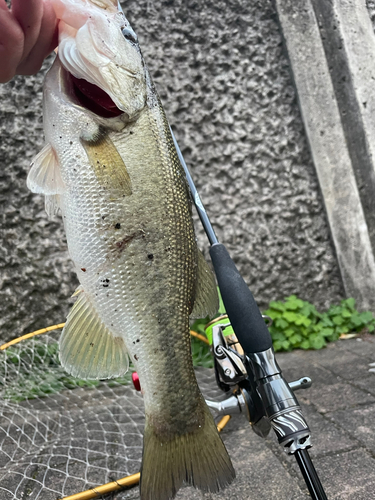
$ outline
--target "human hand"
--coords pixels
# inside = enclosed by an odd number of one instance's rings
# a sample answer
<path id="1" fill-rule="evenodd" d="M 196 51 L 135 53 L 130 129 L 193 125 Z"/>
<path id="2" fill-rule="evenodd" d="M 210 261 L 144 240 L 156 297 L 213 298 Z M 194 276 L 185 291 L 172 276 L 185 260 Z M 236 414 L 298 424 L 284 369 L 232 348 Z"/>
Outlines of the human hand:
<path id="1" fill-rule="evenodd" d="M 55 14 L 49 0 L 12 0 L 11 10 L 4 0 L 0 0 L 0 83 L 6 82 L 13 78 L 16 74 L 25 75 L 35 74 L 40 69 L 44 59 L 57 45 L 58 41 L 57 22 Z"/>

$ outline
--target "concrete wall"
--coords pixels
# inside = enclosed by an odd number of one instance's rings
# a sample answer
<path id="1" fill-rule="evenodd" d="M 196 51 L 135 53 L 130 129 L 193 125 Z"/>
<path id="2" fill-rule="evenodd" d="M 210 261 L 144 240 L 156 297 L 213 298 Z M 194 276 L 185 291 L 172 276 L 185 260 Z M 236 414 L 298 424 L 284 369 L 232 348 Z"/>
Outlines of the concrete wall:
<path id="1" fill-rule="evenodd" d="M 306 139 L 274 6 L 271 1 L 225 0 L 202 0 L 138 1 L 132 0 L 124 4 L 125 12 L 138 34 L 145 58 L 156 83 L 169 119 L 219 237 L 227 246 L 260 306 L 293 293 L 322 307 L 344 298 L 344 291 L 315 171 Z M 0 338 L 9 338 L 36 328 L 63 321 L 70 307 L 68 298 L 75 288 L 76 282 L 68 256 L 60 218 L 49 222 L 44 212 L 43 198 L 27 192 L 25 181 L 31 158 L 42 148 L 43 140 L 41 102 L 43 71 L 34 77 L 18 77 L 8 84 L 0 86 L 0 201 L 1 205 L 0 284 Z M 201 248 L 208 245 L 200 227 L 197 235 Z"/>
<path id="2" fill-rule="evenodd" d="M 373 117 L 375 113 L 375 94 L 373 82 L 375 77 L 375 38 L 366 6 L 362 0 L 301 0 L 297 2 L 290 0 L 276 0 L 278 14 L 290 61 L 304 124 L 321 188 L 346 294 L 355 298 L 361 308 L 375 310 L 375 204 L 374 200 L 375 178 L 375 126 Z"/>

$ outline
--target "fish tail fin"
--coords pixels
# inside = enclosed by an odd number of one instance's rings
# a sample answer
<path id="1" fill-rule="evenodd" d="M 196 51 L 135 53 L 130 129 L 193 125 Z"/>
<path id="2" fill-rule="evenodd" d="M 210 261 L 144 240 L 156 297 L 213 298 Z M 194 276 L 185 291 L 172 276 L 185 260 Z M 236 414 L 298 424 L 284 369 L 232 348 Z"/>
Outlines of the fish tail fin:
<path id="1" fill-rule="evenodd" d="M 140 485 L 141 500 L 164 500 L 173 499 L 184 482 L 206 492 L 217 492 L 231 483 L 235 476 L 235 472 L 228 454 L 218 432 L 208 407 L 206 407 L 204 423 L 196 431 L 176 436 L 167 440 L 160 438 L 146 419 L 146 423 L 144 435 L 143 456 Z"/>

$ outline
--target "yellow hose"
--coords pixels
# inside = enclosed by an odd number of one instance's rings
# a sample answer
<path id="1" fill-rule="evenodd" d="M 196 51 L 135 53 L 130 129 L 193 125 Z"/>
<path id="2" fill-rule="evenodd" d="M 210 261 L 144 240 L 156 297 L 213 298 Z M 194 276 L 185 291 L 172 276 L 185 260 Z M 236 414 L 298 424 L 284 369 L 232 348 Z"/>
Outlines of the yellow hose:
<path id="1" fill-rule="evenodd" d="M 37 335 L 43 334 L 54 330 L 61 329 L 64 327 L 65 323 L 55 325 L 51 326 L 35 331 L 31 333 L 26 334 L 0 346 L 0 350 L 4 350 L 8 348 L 9 347 L 29 338 L 31 338 Z"/>
<path id="2" fill-rule="evenodd" d="M 137 473 L 126 477 L 88 490 L 65 497 L 64 496 L 64 500 L 89 500 L 97 498 L 104 494 L 105 494 L 119 490 L 123 488 L 133 486 L 138 484 L 140 479 L 140 473 Z"/>
<path id="3" fill-rule="evenodd" d="M 0 350 L 4 350 L 11 346 L 29 338 L 49 332 L 54 330 L 61 329 L 65 326 L 65 322 L 60 324 L 54 325 L 29 333 L 15 339 L 0 346 Z M 200 334 L 190 329 L 190 334 L 195 337 L 207 344 L 209 343 L 207 338 Z"/>
<path id="4" fill-rule="evenodd" d="M 209 344 L 209 343 L 208 339 L 204 336 L 192 330 L 190 330 L 190 334 L 196 338 L 197 338 L 203 342 L 207 344 Z"/>

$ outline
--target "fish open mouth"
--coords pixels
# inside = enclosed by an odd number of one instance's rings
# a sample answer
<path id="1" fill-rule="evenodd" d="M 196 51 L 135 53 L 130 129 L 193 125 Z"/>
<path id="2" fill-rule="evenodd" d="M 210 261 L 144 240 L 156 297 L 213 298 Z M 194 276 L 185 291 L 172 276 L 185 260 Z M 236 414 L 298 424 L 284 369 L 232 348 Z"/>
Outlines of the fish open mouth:
<path id="1" fill-rule="evenodd" d="M 104 118 L 110 118 L 118 116 L 124 113 L 124 111 L 120 110 L 107 93 L 97 86 L 83 79 L 78 79 L 68 72 L 74 94 L 81 106 Z"/>

